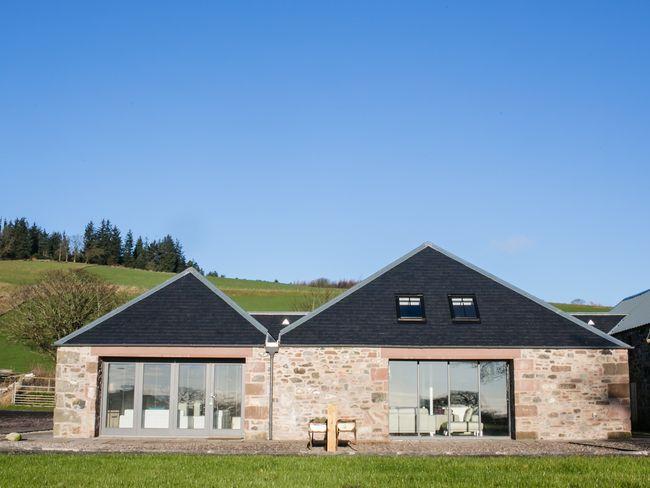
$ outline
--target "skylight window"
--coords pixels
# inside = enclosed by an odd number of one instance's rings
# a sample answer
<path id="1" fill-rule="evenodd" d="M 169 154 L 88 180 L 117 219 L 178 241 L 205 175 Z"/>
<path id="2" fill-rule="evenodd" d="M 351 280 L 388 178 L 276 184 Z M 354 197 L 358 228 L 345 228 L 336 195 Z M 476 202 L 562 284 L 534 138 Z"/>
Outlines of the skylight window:
<path id="1" fill-rule="evenodd" d="M 467 321 L 479 321 L 479 315 L 475 296 L 469 295 L 454 295 L 449 297 L 450 308 L 452 320 L 460 322 Z"/>
<path id="2" fill-rule="evenodd" d="M 425 312 L 423 298 L 421 295 L 398 295 L 396 299 L 397 316 L 399 321 L 425 321 Z"/>

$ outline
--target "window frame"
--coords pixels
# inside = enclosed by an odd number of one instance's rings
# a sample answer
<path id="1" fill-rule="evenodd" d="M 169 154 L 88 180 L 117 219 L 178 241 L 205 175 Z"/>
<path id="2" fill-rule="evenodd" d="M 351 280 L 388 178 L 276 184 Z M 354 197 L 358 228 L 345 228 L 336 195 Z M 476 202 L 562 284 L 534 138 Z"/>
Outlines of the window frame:
<path id="1" fill-rule="evenodd" d="M 101 373 L 100 412 L 99 419 L 100 423 L 98 432 L 99 436 L 142 437 L 175 437 L 241 439 L 245 437 L 245 405 L 246 399 L 245 386 L 246 362 L 245 358 L 156 358 L 134 357 L 101 357 Z M 210 403 L 210 393 L 215 393 L 213 385 L 216 366 L 226 363 L 236 363 L 241 364 L 241 429 L 216 429 L 213 424 L 214 410 L 214 405 Z M 205 381 L 206 389 L 206 405 L 205 409 L 206 423 L 204 429 L 185 429 L 177 427 L 179 369 L 179 365 L 188 363 L 199 364 L 205 364 L 207 369 Z M 167 428 L 142 428 L 142 420 L 144 413 L 142 407 L 142 399 L 144 383 L 144 364 L 170 364 L 170 416 Z M 110 365 L 115 363 L 131 363 L 135 364 L 134 407 L 134 418 L 132 427 L 118 428 L 107 427 L 107 389 L 109 380 L 108 373 Z"/>
<path id="2" fill-rule="evenodd" d="M 472 293 L 455 293 L 451 294 L 448 294 L 448 302 L 450 314 L 453 323 L 480 323 L 481 321 L 479 308 L 476 295 Z M 455 317 L 454 311 L 453 300 L 455 298 L 471 298 L 473 301 L 474 309 L 476 313 L 476 317 Z"/>
<path id="3" fill-rule="evenodd" d="M 426 323 L 426 312 L 424 298 L 422 294 L 412 293 L 399 293 L 395 295 L 395 299 L 396 315 L 398 322 Z M 420 301 L 420 307 L 422 312 L 421 317 L 402 317 L 400 311 L 400 298 L 418 298 Z"/>

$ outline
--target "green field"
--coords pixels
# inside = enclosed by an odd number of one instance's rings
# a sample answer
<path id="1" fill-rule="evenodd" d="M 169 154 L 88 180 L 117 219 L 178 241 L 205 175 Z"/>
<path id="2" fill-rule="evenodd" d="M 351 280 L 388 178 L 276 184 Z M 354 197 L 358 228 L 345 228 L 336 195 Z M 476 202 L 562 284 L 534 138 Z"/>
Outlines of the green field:
<path id="1" fill-rule="evenodd" d="M 557 303 L 550 303 L 553 305 L 562 310 L 566 312 L 572 313 L 583 312 L 590 312 L 601 313 L 608 312 L 612 308 L 606 306 L 584 305 L 569 304 Z"/>
<path id="2" fill-rule="evenodd" d="M 45 271 L 56 269 L 74 269 L 83 268 L 111 283 L 131 289 L 134 294 L 143 292 L 163 282 L 173 276 L 173 273 L 156 272 L 129 268 L 54 262 L 50 261 L 0 261 L 0 290 L 10 288 L 14 286 L 36 283 Z M 293 304 L 297 297 L 313 289 L 308 287 L 257 280 L 209 277 L 208 279 L 223 291 L 229 295 L 243 307 L 252 311 L 288 311 L 293 309 Z"/>
<path id="3" fill-rule="evenodd" d="M 113 284 L 126 288 L 129 294 L 135 296 L 162 283 L 175 274 L 126 268 L 47 261 L 0 261 L 0 312 L 12 308 L 10 291 L 15 287 L 36 283 L 46 271 L 57 269 L 76 269 L 83 268 Z M 291 311 L 295 309 L 296 303 L 304 294 L 314 291 L 314 288 L 257 280 L 209 277 L 208 279 L 237 302 L 240 306 L 249 311 Z M 19 372 L 30 371 L 35 365 L 50 370 L 53 366 L 53 361 L 47 356 L 33 351 L 22 345 L 9 342 L 3 330 L 3 321 L 7 319 L 7 315 L 0 315 L 0 368 L 7 368 Z"/>
<path id="4" fill-rule="evenodd" d="M 32 350 L 24 345 L 14 343 L 7 338 L 2 329 L 2 317 L 0 317 L 0 369 L 10 369 L 17 372 L 28 372 L 36 368 L 53 371 L 54 367 L 54 363 L 53 359 L 46 355 Z"/>
<path id="5" fill-rule="evenodd" d="M 421 486 L 522 487 L 624 487 L 647 486 L 650 464 L 646 458 L 628 457 L 549 457 L 539 458 L 517 457 L 439 457 L 433 458 L 413 457 L 323 456 L 276 456 L 152 455 L 125 454 L 105 455 L 28 454 L 10 455 L 0 455 L 1 486 L 22 487 L 47 486 L 54 487 L 154 486 L 158 487 L 177 486 L 199 487 L 216 486 L 284 487 L 372 487 L 391 486 L 411 488 Z"/>
<path id="6" fill-rule="evenodd" d="M 109 282 L 127 289 L 130 295 L 135 296 L 169 279 L 174 274 L 126 268 L 47 261 L 0 261 L 0 313 L 11 308 L 11 290 L 18 286 L 36 283 L 45 271 L 56 269 L 73 269 L 84 268 Z M 248 311 L 294 311 L 299 298 L 315 289 L 310 287 L 256 280 L 208 277 L 212 282 Z M 22 345 L 10 343 L 3 331 L 3 322 L 7 316 L 0 316 L 0 368 L 8 368 L 19 372 L 28 371 L 38 365 L 49 370 L 54 364 L 49 357 L 32 351 Z M 586 311 L 607 311 L 608 307 L 597 307 L 563 304 L 553 304 L 568 312 Z"/>

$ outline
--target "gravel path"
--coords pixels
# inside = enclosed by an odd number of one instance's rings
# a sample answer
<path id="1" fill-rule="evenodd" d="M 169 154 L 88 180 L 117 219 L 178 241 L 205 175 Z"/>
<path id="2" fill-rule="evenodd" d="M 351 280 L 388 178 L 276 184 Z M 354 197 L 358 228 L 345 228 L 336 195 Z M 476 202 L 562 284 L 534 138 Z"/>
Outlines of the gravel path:
<path id="1" fill-rule="evenodd" d="M 566 455 L 641 455 L 648 456 L 650 449 L 650 438 L 623 441 L 596 441 L 574 442 L 544 441 L 523 441 L 487 439 L 396 440 L 379 443 L 359 443 L 354 450 L 349 447 L 340 447 L 336 454 L 433 456 L 442 455 L 456 455 L 494 456 L 511 455 L 521 456 Z M 25 440 L 18 442 L 0 441 L 0 452 L 50 452 L 103 453 L 107 452 L 232 454 L 248 455 L 253 454 L 282 455 L 332 455 L 325 452 L 323 447 L 315 447 L 311 450 L 306 449 L 306 442 L 217 440 L 201 439 L 128 439 L 107 438 L 83 439 L 53 439 L 51 432 L 25 434 Z"/>
<path id="2" fill-rule="evenodd" d="M 26 432 L 44 430 L 48 430 L 53 428 L 53 412 L 47 412 L 17 411 L 4 410 L 0 410 L 0 434 L 4 434 L 12 432 Z"/>

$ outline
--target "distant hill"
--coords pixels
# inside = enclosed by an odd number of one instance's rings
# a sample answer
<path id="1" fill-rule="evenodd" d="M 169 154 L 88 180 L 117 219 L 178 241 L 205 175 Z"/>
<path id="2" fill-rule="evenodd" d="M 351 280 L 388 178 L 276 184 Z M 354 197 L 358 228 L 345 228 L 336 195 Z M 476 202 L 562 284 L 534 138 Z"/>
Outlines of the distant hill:
<path id="1" fill-rule="evenodd" d="M 29 261 L 9 261 L 0 261 L 0 314 L 12 308 L 11 297 L 11 290 L 19 286 L 36 283 L 45 271 L 57 269 L 78 269 L 83 268 L 109 282 L 124 288 L 130 296 L 134 297 L 158 285 L 171 277 L 173 273 L 155 272 L 131 268 L 91 265 L 41 260 Z M 247 311 L 290 311 L 294 309 L 295 304 L 305 302 L 299 299 L 317 288 L 257 280 L 231 278 L 209 277 L 207 278 L 234 300 Z M 0 369 L 7 368 L 19 371 L 28 371 L 39 365 L 47 369 L 53 368 L 53 362 L 49 357 L 33 351 L 23 345 L 10 343 L 3 331 L 3 323 L 7 316 L 0 316 Z M 334 295 L 344 290 L 330 289 Z"/>
<path id="2" fill-rule="evenodd" d="M 10 298 L 12 289 L 19 286 L 36 283 L 45 271 L 56 269 L 76 269 L 83 268 L 109 282 L 124 288 L 130 295 L 134 297 L 170 278 L 173 273 L 156 272 L 130 268 L 93 265 L 78 263 L 63 263 L 54 261 L 36 260 L 34 261 L 0 261 L 0 314 L 10 309 L 13 305 Z M 231 297 L 243 308 L 249 311 L 291 311 L 305 294 L 318 289 L 306 286 L 247 279 L 208 277 L 210 281 Z M 48 368 L 52 367 L 52 360 L 19 344 L 10 344 L 3 332 L 3 319 L 7 318 L 0 315 L 0 368 L 9 368 L 19 371 L 27 371 L 38 365 Z M 609 310 L 609 307 L 553 303 L 559 308 L 568 312 L 600 312 Z M 344 291 L 339 289 L 330 289 L 335 294 Z"/>

